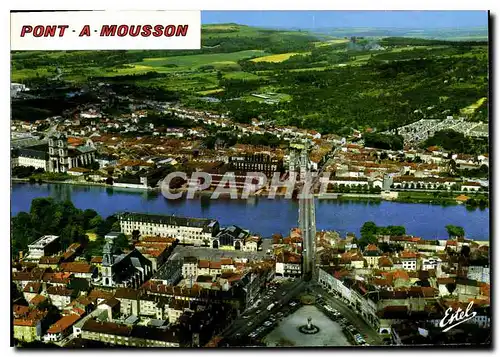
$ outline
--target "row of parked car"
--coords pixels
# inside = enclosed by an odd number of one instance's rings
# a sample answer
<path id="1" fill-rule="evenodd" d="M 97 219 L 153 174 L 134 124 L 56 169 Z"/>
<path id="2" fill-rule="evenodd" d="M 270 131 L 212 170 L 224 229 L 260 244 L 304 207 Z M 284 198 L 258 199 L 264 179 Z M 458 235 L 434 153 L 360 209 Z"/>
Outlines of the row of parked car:
<path id="1" fill-rule="evenodd" d="M 369 346 L 369 345 L 362 336 L 353 325 L 349 324 L 346 319 L 343 326 L 343 329 L 347 336 L 349 338 L 357 344 L 355 345 Z"/>
<path id="2" fill-rule="evenodd" d="M 340 324 L 344 332 L 349 339 L 358 345 L 368 346 L 369 345 L 363 337 L 351 323 L 344 317 L 342 315 L 339 311 L 335 309 L 326 303 L 321 295 L 319 294 L 317 299 L 317 303 L 323 308 L 325 313 L 333 320 Z"/>
<path id="3" fill-rule="evenodd" d="M 257 338 L 263 335 L 271 330 L 277 323 L 290 314 L 296 311 L 300 306 L 300 302 L 297 300 L 292 300 L 279 311 L 277 312 L 273 312 L 263 324 L 249 334 L 249 337 L 253 338 Z M 249 326 L 252 324 L 249 322 Z"/>

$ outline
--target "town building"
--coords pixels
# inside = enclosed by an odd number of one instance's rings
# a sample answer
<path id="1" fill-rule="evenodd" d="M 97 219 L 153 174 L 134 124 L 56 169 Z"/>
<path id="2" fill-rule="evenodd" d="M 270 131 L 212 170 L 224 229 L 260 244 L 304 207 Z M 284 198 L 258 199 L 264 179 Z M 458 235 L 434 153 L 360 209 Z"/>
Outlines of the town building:
<path id="1" fill-rule="evenodd" d="M 36 169 L 43 169 L 45 172 L 48 168 L 48 144 L 41 144 L 28 147 L 17 148 L 12 150 L 11 155 L 11 166 L 14 167 L 22 166 L 25 167 L 33 167 Z"/>
<path id="2" fill-rule="evenodd" d="M 73 289 L 69 289 L 64 286 L 52 286 L 47 288 L 47 294 L 52 304 L 60 310 L 62 310 L 76 297 L 78 292 Z"/>
<path id="3" fill-rule="evenodd" d="M 241 250 L 245 243 L 246 238 L 250 235 L 249 231 L 233 225 L 222 229 L 211 241 L 211 247 L 217 249 Z"/>
<path id="4" fill-rule="evenodd" d="M 374 244 L 370 244 L 366 246 L 364 251 L 363 254 L 364 259 L 368 262 L 368 267 L 373 268 L 378 268 L 378 262 L 382 254 L 381 250 L 375 245 Z"/>
<path id="5" fill-rule="evenodd" d="M 42 337 L 42 323 L 48 313 L 37 310 L 33 310 L 23 315 L 18 317 L 13 319 L 13 331 L 14 339 L 25 342 L 29 342 L 40 341 Z"/>
<path id="6" fill-rule="evenodd" d="M 235 170 L 247 172 L 260 172 L 265 173 L 269 177 L 273 176 L 274 172 L 281 172 L 283 168 L 283 160 L 272 156 L 266 153 L 252 153 L 254 154 L 249 154 L 234 156 L 229 156 L 229 165 L 230 169 Z"/>
<path id="7" fill-rule="evenodd" d="M 115 293 L 114 297 L 120 302 L 120 313 L 124 316 L 131 316 L 129 315 L 140 316 L 140 304 L 139 299 L 141 294 L 139 290 L 128 288 L 118 288 Z"/>
<path id="8" fill-rule="evenodd" d="M 171 216 L 139 213 L 132 213 L 127 212 L 119 214 L 120 229 L 124 234 L 131 235 L 134 231 L 138 231 L 142 235 L 158 235 L 162 237 L 172 237 L 178 239 L 180 244 L 192 244 L 196 246 L 201 246 L 208 243 L 216 236 L 219 231 L 219 224 L 217 220 L 193 218 Z"/>
<path id="9" fill-rule="evenodd" d="M 28 245 L 29 253 L 25 260 L 36 260 L 38 261 L 41 257 L 45 256 L 49 256 L 57 253 L 61 250 L 59 236 L 51 235 L 47 235 L 40 238 L 34 242 Z"/>
<path id="10" fill-rule="evenodd" d="M 198 274 L 198 258 L 194 256 L 188 256 L 183 258 L 182 269 L 182 277 L 186 279 L 187 278 L 196 277 Z"/>
<path id="11" fill-rule="evenodd" d="M 177 252 L 168 259 L 166 263 L 161 266 L 151 279 L 151 280 L 160 282 L 166 285 L 175 285 L 182 277 L 183 260 Z"/>
<path id="12" fill-rule="evenodd" d="M 68 315 L 64 316 L 50 327 L 47 331 L 46 335 L 44 335 L 44 342 L 56 342 L 60 341 L 72 333 L 73 329 L 73 325 L 81 318 L 79 315 Z"/>
<path id="13" fill-rule="evenodd" d="M 416 271 L 417 269 L 417 254 L 414 252 L 406 251 L 402 251 L 404 252 L 401 252 L 399 257 L 401 260 L 403 267 L 404 270 L 411 271 Z"/>
<path id="14" fill-rule="evenodd" d="M 283 253 L 276 256 L 276 260 L 275 273 L 277 276 L 286 277 L 294 277 L 302 275 L 302 258 L 300 254 L 293 253 L 288 251 L 284 251 Z"/>
<path id="15" fill-rule="evenodd" d="M 106 343 L 117 346 L 140 347 L 180 347 L 179 336 L 174 330 L 166 329 L 159 329 L 143 326 L 131 326 L 123 325 L 111 322 L 100 322 L 94 319 L 89 319 L 82 327 L 82 338 Z"/>

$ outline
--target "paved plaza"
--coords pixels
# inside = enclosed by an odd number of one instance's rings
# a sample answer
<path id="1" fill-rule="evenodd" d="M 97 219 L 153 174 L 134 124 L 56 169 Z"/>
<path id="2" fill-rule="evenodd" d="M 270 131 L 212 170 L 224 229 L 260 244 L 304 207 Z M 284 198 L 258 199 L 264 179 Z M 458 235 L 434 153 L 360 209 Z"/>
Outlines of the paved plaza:
<path id="1" fill-rule="evenodd" d="M 268 347 L 287 346 L 285 347 L 299 346 L 318 347 L 323 346 L 351 346 L 343 333 L 340 325 L 329 318 L 313 305 L 309 305 L 302 307 L 279 323 L 277 327 L 263 339 Z M 299 326 L 307 324 L 308 317 L 312 317 L 312 323 L 320 329 L 319 333 L 312 335 L 302 334 L 298 329 Z"/>

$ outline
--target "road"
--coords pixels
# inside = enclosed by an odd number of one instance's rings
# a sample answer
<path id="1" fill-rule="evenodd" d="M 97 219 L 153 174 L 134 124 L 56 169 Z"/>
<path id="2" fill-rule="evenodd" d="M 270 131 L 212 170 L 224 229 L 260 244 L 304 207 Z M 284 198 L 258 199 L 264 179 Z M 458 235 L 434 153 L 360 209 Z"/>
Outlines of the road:
<path id="1" fill-rule="evenodd" d="M 275 301 L 279 301 L 283 306 L 295 297 L 301 291 L 305 288 L 306 284 L 302 279 L 298 279 L 289 284 L 285 283 L 276 289 L 276 293 L 270 296 L 262 294 L 261 299 L 262 301 L 259 306 L 248 309 L 223 332 L 223 337 L 236 337 L 236 335 L 243 336 L 247 335 L 265 322 L 270 315 L 277 312 L 283 308 L 278 304 L 270 311 L 266 310 L 268 306 Z M 286 291 L 286 296 L 281 294 Z M 248 316 L 248 318 L 244 318 L 244 316 Z M 255 313 L 260 310 L 260 313 Z"/>
<path id="2" fill-rule="evenodd" d="M 310 287 L 312 291 L 323 296 L 324 300 L 341 313 L 365 338 L 366 342 L 372 345 L 381 345 L 383 344 L 381 339 L 377 332 L 370 326 L 365 322 L 363 318 L 358 315 L 348 307 L 343 302 L 338 299 L 334 297 L 329 293 L 318 286 L 316 285 Z"/>

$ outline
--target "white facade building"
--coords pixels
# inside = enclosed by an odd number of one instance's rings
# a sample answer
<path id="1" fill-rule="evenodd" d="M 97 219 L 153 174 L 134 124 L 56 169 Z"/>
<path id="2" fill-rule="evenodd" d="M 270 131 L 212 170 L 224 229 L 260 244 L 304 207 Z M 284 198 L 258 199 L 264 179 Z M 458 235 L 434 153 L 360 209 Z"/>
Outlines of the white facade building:
<path id="1" fill-rule="evenodd" d="M 219 232 L 219 223 L 215 220 L 179 217 L 173 216 L 146 214 L 142 213 L 122 213 L 119 217 L 121 232 L 130 236 L 135 229 L 142 235 L 147 236 L 153 236 L 172 237 L 178 239 L 180 244 L 193 244 L 196 246 L 204 245 L 206 241 L 210 241 Z"/>
<path id="2" fill-rule="evenodd" d="M 51 235 L 47 235 L 42 237 L 34 242 L 28 245 L 29 252 L 28 259 L 38 259 L 43 256 L 47 256 L 57 252 L 60 250 L 59 236 Z"/>

